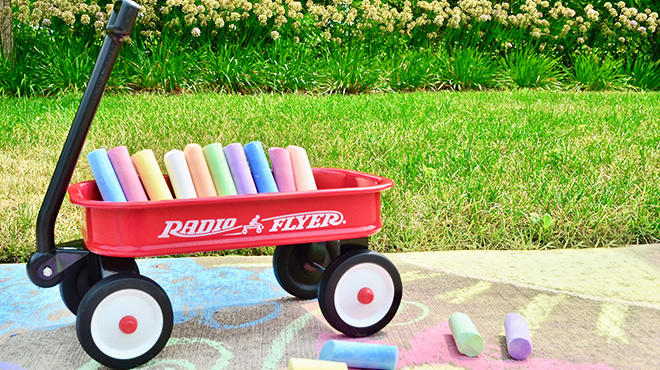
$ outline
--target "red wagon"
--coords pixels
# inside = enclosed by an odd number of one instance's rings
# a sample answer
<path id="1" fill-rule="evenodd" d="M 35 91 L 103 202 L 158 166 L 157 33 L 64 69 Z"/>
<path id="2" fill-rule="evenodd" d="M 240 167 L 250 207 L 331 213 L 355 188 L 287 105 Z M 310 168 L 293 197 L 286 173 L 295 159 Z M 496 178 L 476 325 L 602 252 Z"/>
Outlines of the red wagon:
<path id="1" fill-rule="evenodd" d="M 130 368 L 147 362 L 161 351 L 169 339 L 173 324 L 172 306 L 166 293 L 157 283 L 139 273 L 135 258 L 276 245 L 272 264 L 276 280 L 288 293 L 303 299 L 318 298 L 322 313 L 331 326 L 349 336 L 367 336 L 380 330 L 392 320 L 400 304 L 402 293 L 401 279 L 395 266 L 384 256 L 368 249 L 368 236 L 380 231 L 380 193 L 394 185 L 389 179 L 354 171 L 325 168 L 313 168 L 318 191 L 260 194 L 147 202 L 103 202 L 94 180 L 68 186 L 86 137 L 123 41 L 129 36 L 140 8 L 131 0 L 120 0 L 115 3 L 101 51 L 56 167 L 37 219 L 36 249 L 27 265 L 28 276 L 36 286 L 51 287 L 59 284 L 62 300 L 69 310 L 76 315 L 76 330 L 81 345 L 89 355 L 102 364 L 115 368 Z M 67 189 L 72 203 L 83 208 L 82 240 L 54 245 L 54 224 Z"/>

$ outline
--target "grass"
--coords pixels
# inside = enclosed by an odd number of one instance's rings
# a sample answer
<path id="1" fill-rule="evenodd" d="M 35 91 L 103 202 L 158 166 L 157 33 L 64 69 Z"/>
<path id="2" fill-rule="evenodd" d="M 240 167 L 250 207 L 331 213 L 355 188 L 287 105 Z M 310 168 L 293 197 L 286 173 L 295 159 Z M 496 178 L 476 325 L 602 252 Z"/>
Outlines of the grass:
<path id="1" fill-rule="evenodd" d="M 209 93 L 186 95 L 105 95 L 82 155 L 98 147 L 128 146 L 130 153 L 151 147 L 159 158 L 173 148 L 183 148 L 187 143 L 236 142 L 262 141 L 265 147 L 294 144 L 306 147 L 314 166 L 354 169 L 393 178 L 396 187 L 383 194 L 382 215 L 385 228 L 371 239 L 377 251 L 410 251 L 463 249 L 536 249 L 616 246 L 660 241 L 660 104 L 659 93 L 601 92 L 518 91 L 454 92 L 359 95 L 352 96 L 330 95 L 264 94 L 247 96 Z M 66 94 L 53 98 L 0 98 L 0 242 L 0 262 L 23 262 L 34 247 L 34 225 L 40 205 L 81 95 Z M 80 237 L 81 213 L 66 200 L 57 222 L 56 239 L 60 243 Z M 93 178 L 85 160 L 80 160 L 72 181 L 76 182 Z"/>

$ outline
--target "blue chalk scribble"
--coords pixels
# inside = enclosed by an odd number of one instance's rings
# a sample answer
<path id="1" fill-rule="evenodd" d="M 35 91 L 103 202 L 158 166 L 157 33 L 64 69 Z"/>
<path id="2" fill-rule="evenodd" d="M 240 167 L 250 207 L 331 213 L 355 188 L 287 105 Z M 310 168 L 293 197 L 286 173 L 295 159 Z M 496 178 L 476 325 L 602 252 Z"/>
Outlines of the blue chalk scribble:
<path id="1" fill-rule="evenodd" d="M 139 260 L 138 264 L 141 274 L 150 278 L 163 287 L 169 296 L 173 306 L 175 324 L 195 320 L 214 328 L 232 329 L 252 326 L 268 321 L 280 315 L 281 304 L 271 300 L 287 295 L 277 283 L 271 268 L 261 268 L 255 271 L 237 267 L 203 267 L 190 258 L 160 259 Z M 34 286 L 29 280 L 25 271 L 25 265 L 0 265 L 0 337 L 13 333 L 30 330 L 50 330 L 75 323 L 75 316 L 69 313 L 62 302 L 57 287 L 45 289 Z M 269 313 L 258 319 L 236 324 L 236 320 L 231 320 L 232 324 L 223 324 L 214 318 L 215 313 L 222 309 L 264 305 L 264 311 Z"/>

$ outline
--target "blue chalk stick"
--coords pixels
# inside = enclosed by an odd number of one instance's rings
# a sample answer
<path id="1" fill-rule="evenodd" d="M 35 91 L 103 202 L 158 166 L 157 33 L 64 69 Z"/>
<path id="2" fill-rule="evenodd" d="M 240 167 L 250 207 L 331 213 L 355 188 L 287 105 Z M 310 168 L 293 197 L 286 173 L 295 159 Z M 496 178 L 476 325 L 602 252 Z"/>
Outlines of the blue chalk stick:
<path id="1" fill-rule="evenodd" d="M 91 169 L 102 197 L 104 201 L 123 202 L 127 201 L 120 184 L 117 176 L 113 168 L 105 149 L 101 148 L 93 151 L 87 155 L 87 158 Z"/>
<path id="2" fill-rule="evenodd" d="M 326 342 L 321 351 L 319 358 L 320 360 L 342 362 L 346 363 L 349 368 L 395 370 L 398 360 L 398 348 L 393 345 L 386 345 L 345 341 L 331 340 Z"/>
<path id="3" fill-rule="evenodd" d="M 261 142 L 256 141 L 246 144 L 244 148 L 251 170 L 253 178 L 259 193 L 266 193 L 279 192 L 269 164 L 267 159 Z"/>

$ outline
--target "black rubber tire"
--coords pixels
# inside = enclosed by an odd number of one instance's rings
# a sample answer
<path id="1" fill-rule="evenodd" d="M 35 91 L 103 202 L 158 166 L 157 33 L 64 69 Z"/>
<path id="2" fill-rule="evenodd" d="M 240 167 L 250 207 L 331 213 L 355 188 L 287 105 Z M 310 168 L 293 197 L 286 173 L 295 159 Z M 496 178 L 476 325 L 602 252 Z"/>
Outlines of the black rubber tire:
<path id="1" fill-rule="evenodd" d="M 332 327 L 350 337 L 362 337 L 371 335 L 381 330 L 393 319 L 396 314 L 402 298 L 402 283 L 398 271 L 392 262 L 380 253 L 365 249 L 358 249 L 342 255 L 335 261 L 331 265 L 324 273 L 318 288 L 318 295 L 319 305 L 324 316 Z M 363 264 L 371 264 L 364 267 L 375 265 L 383 269 L 391 280 L 393 291 L 392 302 L 385 302 L 387 311 L 380 317 L 376 317 L 376 322 L 367 326 L 355 326 L 348 323 L 340 316 L 337 307 L 337 288 L 340 281 L 349 270 Z M 364 281 L 365 287 L 369 287 L 370 281 Z"/>
<path id="2" fill-rule="evenodd" d="M 66 269 L 63 273 L 63 278 L 59 286 L 61 299 L 67 308 L 76 316 L 79 305 L 85 295 L 93 285 L 99 281 L 100 277 L 93 276 L 90 273 L 92 268 L 91 264 L 97 263 L 98 256 L 90 254 L 76 262 L 74 265 Z M 134 269 L 131 271 L 139 275 L 139 270 L 137 265 L 133 259 L 133 263 Z"/>
<path id="3" fill-rule="evenodd" d="M 318 290 L 318 285 L 321 279 L 323 272 L 309 265 L 308 259 L 326 268 L 333 259 L 325 245 L 332 242 L 323 242 L 319 243 L 309 243 L 293 245 L 277 246 L 273 255 L 273 264 L 274 274 L 280 286 L 291 295 L 303 299 L 311 299 L 316 298 Z"/>
<path id="4" fill-rule="evenodd" d="M 147 362 L 157 355 L 165 346 L 170 337 L 173 326 L 173 313 L 171 303 L 166 293 L 157 283 L 143 276 L 130 273 L 121 273 L 102 280 L 93 286 L 84 297 L 78 308 L 76 325 L 77 335 L 81 345 L 88 355 L 101 364 L 111 368 L 124 369 L 136 367 Z M 120 299 L 114 293 L 136 296 L 135 291 L 147 294 L 155 303 L 162 316 L 162 326 L 153 344 L 148 348 L 140 353 L 129 358 L 117 358 L 104 352 L 97 343 L 92 332 L 93 320 L 102 319 L 94 316 L 99 306 L 111 303 L 113 299 Z M 131 316 L 144 317 L 144 313 L 138 312 L 142 307 L 130 306 L 122 306 Z M 107 327 L 114 329 L 115 323 L 109 323 L 102 331 L 97 329 L 97 333 L 108 333 Z M 124 338 L 117 341 L 126 340 L 123 336 L 127 335 L 118 331 L 119 321 L 116 321 L 118 338 Z M 140 329 L 139 320 L 136 328 Z"/>

